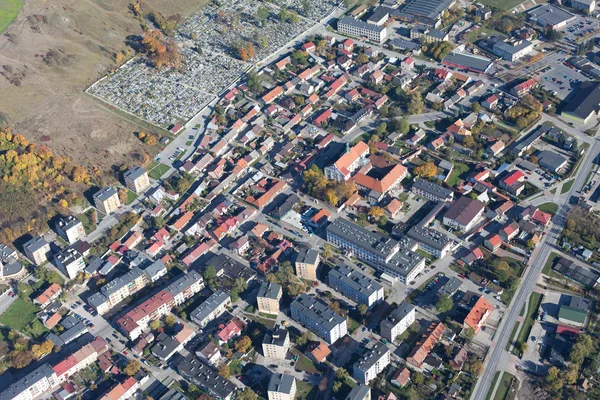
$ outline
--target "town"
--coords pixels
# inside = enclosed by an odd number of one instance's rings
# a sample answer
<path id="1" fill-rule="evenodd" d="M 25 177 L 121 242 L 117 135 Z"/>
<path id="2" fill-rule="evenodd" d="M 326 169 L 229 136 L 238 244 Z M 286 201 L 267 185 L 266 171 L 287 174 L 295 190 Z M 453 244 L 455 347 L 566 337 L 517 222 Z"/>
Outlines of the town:
<path id="1" fill-rule="evenodd" d="M 0 250 L 0 400 L 81 399 L 361 400 L 446 399 L 600 399 L 600 144 L 596 136 L 600 125 L 600 15 L 594 0 L 574 0 L 549 2 L 421 0 L 344 1 L 328 0 L 213 0 L 188 17 L 161 15 L 139 0 L 130 3 L 131 16 L 146 26 L 134 53 L 117 55 L 115 69 L 87 87 L 84 95 L 147 128 L 134 133 L 142 144 L 159 148 L 157 154 L 115 168 L 112 182 L 5 127 L 0 131 L 1 219 L 34 201 L 41 206 L 27 224 L 1 225 Z M 45 193 L 32 199 L 18 193 Z"/>

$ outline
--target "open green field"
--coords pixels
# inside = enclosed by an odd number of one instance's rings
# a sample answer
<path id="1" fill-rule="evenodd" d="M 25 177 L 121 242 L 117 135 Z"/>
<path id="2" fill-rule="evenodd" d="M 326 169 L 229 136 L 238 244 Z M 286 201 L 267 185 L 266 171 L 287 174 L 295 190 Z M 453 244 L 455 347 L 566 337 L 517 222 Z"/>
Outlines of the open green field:
<path id="1" fill-rule="evenodd" d="M 561 277 L 561 275 L 555 272 L 552 268 L 553 265 L 555 261 L 559 256 L 560 255 L 555 252 L 551 252 L 542 270 L 542 273 L 551 277 Z"/>
<path id="2" fill-rule="evenodd" d="M 169 170 L 169 166 L 168 166 L 164 164 L 160 163 L 150 170 L 148 174 L 151 179 L 157 180 L 165 173 Z"/>
<path id="3" fill-rule="evenodd" d="M 481 0 L 480 2 L 485 5 L 486 5 L 497 8 L 504 11 L 511 9 L 524 2 L 522 1 L 524 0 L 504 0 L 506 1 L 500 0 Z"/>
<path id="4" fill-rule="evenodd" d="M 518 343 L 523 343 L 527 342 L 528 337 L 531 330 L 535 321 L 535 316 L 540 305 L 542 300 L 542 294 L 537 292 L 533 292 L 530 296 L 528 304 L 527 313 L 524 318 L 523 326 L 519 333 L 519 337 L 517 339 Z"/>
<path id="5" fill-rule="evenodd" d="M 538 206 L 538 209 L 542 211 L 550 214 L 553 215 L 558 211 L 558 205 L 554 203 L 548 202 L 549 203 L 544 203 Z"/>
<path id="6" fill-rule="evenodd" d="M 312 385 L 312 384 L 297 380 L 296 384 L 297 386 L 296 399 L 303 400 L 309 400 L 315 398 L 316 394 L 317 394 L 317 390 L 316 386 Z"/>
<path id="7" fill-rule="evenodd" d="M 14 20 L 18 15 L 24 4 L 24 0 L 0 0 L 0 32 L 3 32 Z"/>
<path id="8" fill-rule="evenodd" d="M 39 311 L 39 308 L 31 302 L 27 302 L 21 298 L 17 298 L 14 302 L 0 317 L 0 324 L 4 325 L 21 332 L 25 331 L 28 326 L 36 319 L 35 313 Z"/>
<path id="9" fill-rule="evenodd" d="M 138 198 L 138 195 L 134 192 L 130 190 L 128 190 L 127 193 L 126 204 L 128 205 L 130 204 Z"/>
<path id="10" fill-rule="evenodd" d="M 296 368 L 302 371 L 305 371 L 311 373 L 317 373 L 318 371 L 315 365 L 310 359 L 305 356 L 299 353 L 298 358 L 295 367 Z"/>
<path id="11" fill-rule="evenodd" d="M 454 167 L 447 181 L 448 185 L 453 186 L 460 180 L 460 175 L 464 174 L 470 170 L 469 166 L 465 164 L 456 162 L 455 164 L 454 162 Z"/>

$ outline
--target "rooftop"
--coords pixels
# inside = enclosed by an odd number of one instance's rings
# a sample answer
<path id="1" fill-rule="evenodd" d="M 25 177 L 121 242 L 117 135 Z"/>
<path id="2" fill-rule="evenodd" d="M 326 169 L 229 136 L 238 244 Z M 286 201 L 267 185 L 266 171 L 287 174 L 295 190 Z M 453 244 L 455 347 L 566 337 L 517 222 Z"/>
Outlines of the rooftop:
<path id="1" fill-rule="evenodd" d="M 305 315 L 307 319 L 311 320 L 322 326 L 326 329 L 330 330 L 339 325 L 346 322 L 345 318 L 336 313 L 328 307 L 328 305 L 319 300 L 314 296 L 306 294 L 302 294 L 293 301 L 291 305 L 291 309 L 296 309 L 300 314 Z"/>
<path id="2" fill-rule="evenodd" d="M 483 203 L 478 200 L 472 199 L 466 196 L 462 196 L 451 206 L 444 216 L 444 218 L 448 218 L 453 220 L 462 225 L 468 225 L 485 207 Z"/>
<path id="3" fill-rule="evenodd" d="M 391 350 L 383 343 L 378 340 L 369 350 L 367 354 L 361 359 L 355 362 L 354 368 L 358 368 L 363 371 L 367 371 Z"/>
<path id="4" fill-rule="evenodd" d="M 274 283 L 264 281 L 261 284 L 258 292 L 256 297 L 260 297 L 272 299 L 278 299 L 281 294 L 282 290 L 281 285 Z"/>
<path id="5" fill-rule="evenodd" d="M 293 376 L 285 374 L 272 374 L 268 386 L 268 392 L 276 392 L 288 394 L 292 394 L 292 388 L 296 379 Z"/>
<path id="6" fill-rule="evenodd" d="M 336 279 L 342 282 L 347 286 L 351 287 L 357 292 L 368 297 L 384 288 L 380 284 L 359 272 L 347 266 L 337 266 L 336 268 L 329 271 L 329 277 L 330 283 L 332 278 Z"/>
<path id="7" fill-rule="evenodd" d="M 343 218 L 338 218 L 327 227 L 327 232 L 333 234 L 361 247 L 366 248 L 384 258 L 388 257 L 396 251 L 398 247 L 398 242 L 381 234 L 370 231 L 358 225 Z"/>

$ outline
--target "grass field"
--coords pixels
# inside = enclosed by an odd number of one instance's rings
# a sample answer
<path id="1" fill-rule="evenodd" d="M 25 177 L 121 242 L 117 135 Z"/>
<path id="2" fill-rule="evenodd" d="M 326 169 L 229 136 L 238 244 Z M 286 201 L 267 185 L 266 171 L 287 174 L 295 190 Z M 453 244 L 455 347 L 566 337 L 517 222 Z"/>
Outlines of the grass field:
<path id="1" fill-rule="evenodd" d="M 528 304 L 527 313 L 524 317 L 523 327 L 519 333 L 519 337 L 517 339 L 518 342 L 522 343 L 526 342 L 535 321 L 535 315 L 541 303 L 542 299 L 542 295 L 536 292 L 532 292 Z"/>
<path id="2" fill-rule="evenodd" d="M 138 198 L 138 195 L 134 192 L 130 190 L 128 190 L 127 193 L 126 204 L 128 205 L 130 204 Z"/>
<path id="3" fill-rule="evenodd" d="M 316 388 L 315 386 L 305 382 L 298 380 L 296 382 L 297 387 L 296 398 L 299 399 L 304 400 L 308 400 L 312 399 L 316 396 L 317 392 Z"/>
<path id="4" fill-rule="evenodd" d="M 461 175 L 471 169 L 465 164 L 456 162 L 452 171 L 447 181 L 448 185 L 453 186 L 459 181 Z"/>
<path id="5" fill-rule="evenodd" d="M 552 268 L 553 265 L 555 261 L 559 256 L 556 252 L 552 252 L 549 256 L 541 272 L 549 276 L 561 276 L 555 272 Z"/>
<path id="6" fill-rule="evenodd" d="M 549 203 L 544 203 L 537 207 L 542 211 L 553 215 L 558 211 L 558 205 L 554 203 L 548 202 Z"/>
<path id="7" fill-rule="evenodd" d="M 314 363 L 309 359 L 305 356 L 299 353 L 298 358 L 295 367 L 296 368 L 300 370 L 312 373 L 317 373 L 318 371 Z"/>
<path id="8" fill-rule="evenodd" d="M 501 372 L 499 370 L 495 375 L 491 386 L 487 394 L 486 399 L 490 399 L 492 395 L 498 379 Z"/>
<path id="9" fill-rule="evenodd" d="M 157 165 L 153 168 L 153 169 L 149 171 L 149 177 L 153 179 L 157 180 L 165 173 L 170 169 L 167 165 L 161 163 Z"/>
<path id="10" fill-rule="evenodd" d="M 520 325 L 521 324 L 517 321 L 511 333 L 511 335 L 509 341 L 507 342 L 506 349 L 504 350 L 509 351 L 510 347 L 513 343 L 514 342 L 514 338 Z"/>
<path id="11" fill-rule="evenodd" d="M 493 400 L 505 400 L 509 394 L 509 390 L 513 384 L 517 380 L 514 376 L 507 372 L 504 372 L 501 380 Z"/>
<path id="12" fill-rule="evenodd" d="M 17 298 L 14 302 L 0 317 L 0 324 L 5 325 L 13 329 L 23 332 L 36 318 L 35 313 L 39 311 L 39 308 L 31 302 L 27 302 L 21 298 Z"/>
<path id="13" fill-rule="evenodd" d="M 570 191 L 574 183 L 574 180 L 572 179 L 564 183 L 561 189 L 561 194 L 564 194 Z"/>
<path id="14" fill-rule="evenodd" d="M 24 0 L 0 0 L 0 32 L 3 32 L 17 16 L 24 4 Z"/>
<path id="15" fill-rule="evenodd" d="M 508 0 L 504 1 L 500 0 L 481 0 L 480 2 L 485 5 L 488 5 L 497 8 L 501 10 L 508 10 L 515 7 L 523 2 L 523 0 Z"/>

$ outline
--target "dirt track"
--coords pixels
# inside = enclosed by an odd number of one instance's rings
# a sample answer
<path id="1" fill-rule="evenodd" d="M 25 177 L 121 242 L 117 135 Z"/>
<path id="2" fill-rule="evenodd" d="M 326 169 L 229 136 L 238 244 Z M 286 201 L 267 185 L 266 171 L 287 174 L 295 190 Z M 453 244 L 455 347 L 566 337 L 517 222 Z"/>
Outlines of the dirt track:
<path id="1" fill-rule="evenodd" d="M 135 161 L 139 154 L 150 151 L 134 137 L 133 133 L 141 129 L 131 118 L 127 120 L 84 93 L 83 90 L 113 67 L 115 53 L 126 49 L 125 40 L 130 35 L 140 35 L 142 31 L 140 24 L 128 10 L 129 1 L 117 0 L 26 0 L 25 6 L 17 18 L 0 39 L 0 112 L 13 131 L 21 133 L 33 141 L 45 144 L 57 153 L 70 156 L 75 162 L 108 170 L 109 166 Z M 187 15 L 200 7 L 201 2 L 197 0 L 144 0 L 144 10 L 156 9 L 166 15 L 176 14 Z"/>

